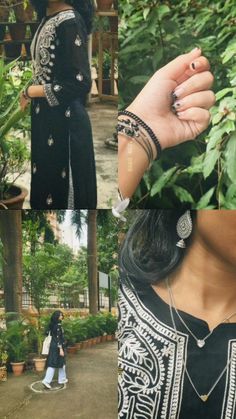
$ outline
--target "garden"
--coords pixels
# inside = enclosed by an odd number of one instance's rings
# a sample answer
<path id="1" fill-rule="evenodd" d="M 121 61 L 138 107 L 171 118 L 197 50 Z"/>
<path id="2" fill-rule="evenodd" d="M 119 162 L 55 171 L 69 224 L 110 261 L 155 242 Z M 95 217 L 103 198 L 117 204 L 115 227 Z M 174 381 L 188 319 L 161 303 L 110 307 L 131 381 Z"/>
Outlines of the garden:
<path id="1" fill-rule="evenodd" d="M 196 46 L 200 46 L 204 54 L 209 59 L 215 79 L 213 89 L 216 95 L 216 104 L 211 110 L 212 122 L 209 128 L 195 140 L 165 151 L 159 160 L 154 162 L 151 168 L 145 175 L 133 199 L 133 206 L 143 208 L 161 208 L 230 209 L 236 209 L 236 130 L 235 126 L 236 114 L 236 9 L 234 0 L 219 1 L 203 0 L 162 1 L 154 0 L 120 0 L 120 16 L 119 37 L 120 41 L 119 62 L 119 82 L 120 108 L 127 106 L 141 89 L 155 71 L 180 54 L 187 52 Z"/>
<path id="2" fill-rule="evenodd" d="M 0 203 L 1 209 L 11 208 L 16 209 L 22 209 L 29 187 L 30 133 L 31 128 L 29 111 L 22 112 L 19 107 L 19 100 L 21 92 L 26 88 L 32 78 L 32 70 L 30 52 L 30 44 L 38 26 L 37 17 L 31 5 L 29 0 L 2 0 L 0 7 Z M 91 64 L 93 83 L 92 91 L 87 103 L 99 102 L 103 99 L 117 101 L 117 50 L 118 46 L 117 35 L 118 17 L 117 2 L 112 0 L 101 0 L 97 2 L 94 18 L 93 31 L 89 41 L 89 52 Z"/>

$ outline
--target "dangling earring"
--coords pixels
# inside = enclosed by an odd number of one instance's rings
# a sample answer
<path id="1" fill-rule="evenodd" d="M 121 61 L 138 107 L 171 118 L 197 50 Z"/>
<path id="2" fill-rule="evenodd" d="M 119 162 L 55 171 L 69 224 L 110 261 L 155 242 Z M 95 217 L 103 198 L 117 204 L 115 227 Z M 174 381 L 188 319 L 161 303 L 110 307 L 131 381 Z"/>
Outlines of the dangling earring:
<path id="1" fill-rule="evenodd" d="M 184 240 L 185 239 L 187 239 L 190 235 L 192 231 L 192 222 L 191 215 L 189 210 L 187 210 L 179 219 L 176 226 L 177 233 L 181 240 L 179 240 L 176 244 L 176 246 L 182 248 L 186 248 L 186 244 Z"/>

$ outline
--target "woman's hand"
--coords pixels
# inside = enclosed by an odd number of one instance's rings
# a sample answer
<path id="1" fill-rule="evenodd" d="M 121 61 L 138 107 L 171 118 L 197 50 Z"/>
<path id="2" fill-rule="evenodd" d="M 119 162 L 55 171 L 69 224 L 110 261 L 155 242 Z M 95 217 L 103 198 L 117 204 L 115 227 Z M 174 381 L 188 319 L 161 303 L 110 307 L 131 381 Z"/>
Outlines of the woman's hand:
<path id="1" fill-rule="evenodd" d="M 61 347 L 60 349 L 60 353 L 59 351 L 61 357 L 64 357 L 65 353 L 64 355 L 64 351 Z"/>
<path id="2" fill-rule="evenodd" d="M 28 106 L 30 102 L 30 100 L 26 99 L 23 93 L 21 93 L 20 98 L 20 107 L 22 111 L 26 111 L 25 110 Z"/>
<path id="3" fill-rule="evenodd" d="M 127 109 L 140 117 L 148 125 L 152 128 L 160 142 L 163 149 L 177 145 L 188 140 L 193 139 L 206 129 L 210 121 L 210 114 L 208 109 L 214 105 L 215 101 L 215 95 L 210 89 L 214 80 L 208 60 L 202 55 L 200 48 L 196 48 L 189 53 L 181 55 L 156 72 L 139 94 Z M 177 111 L 176 115 L 173 111 Z"/>

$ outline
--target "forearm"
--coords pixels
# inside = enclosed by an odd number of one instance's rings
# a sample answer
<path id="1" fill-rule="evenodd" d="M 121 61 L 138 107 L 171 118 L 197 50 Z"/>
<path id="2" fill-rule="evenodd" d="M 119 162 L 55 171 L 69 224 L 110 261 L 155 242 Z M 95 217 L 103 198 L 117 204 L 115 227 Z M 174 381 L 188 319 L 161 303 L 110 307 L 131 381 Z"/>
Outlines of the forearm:
<path id="1" fill-rule="evenodd" d="M 118 157 L 119 189 L 120 193 L 123 198 L 131 198 L 140 182 L 142 178 L 144 173 L 147 169 L 149 164 L 147 156 L 141 147 L 137 144 L 131 139 L 129 139 L 122 135 L 118 135 L 119 146 Z"/>

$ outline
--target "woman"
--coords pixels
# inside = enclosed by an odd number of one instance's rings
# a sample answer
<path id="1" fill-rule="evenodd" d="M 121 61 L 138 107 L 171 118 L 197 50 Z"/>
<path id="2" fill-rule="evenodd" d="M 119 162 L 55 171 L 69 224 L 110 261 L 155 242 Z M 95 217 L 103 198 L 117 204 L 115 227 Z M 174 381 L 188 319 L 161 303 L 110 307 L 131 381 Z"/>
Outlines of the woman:
<path id="1" fill-rule="evenodd" d="M 36 209 L 68 209 L 68 201 L 69 185 L 73 183 L 73 192 L 69 201 L 73 200 L 72 208 L 96 208 L 96 179 L 92 135 L 89 118 L 85 109 L 86 96 L 90 90 L 91 84 L 90 69 L 87 52 L 87 38 L 92 26 L 93 6 L 92 0 L 31 0 L 41 21 L 32 43 L 31 50 L 33 62 L 33 71 L 34 77 L 31 84 L 21 96 L 21 108 L 23 109 L 31 102 L 32 137 L 31 166 L 31 208 Z"/>
<path id="2" fill-rule="evenodd" d="M 211 89 L 213 78 L 208 60 L 202 54 L 201 49 L 197 47 L 190 52 L 182 55 L 157 71 L 134 100 L 123 113 L 119 115 L 118 123 L 119 141 L 119 189 L 122 199 L 131 198 L 150 163 L 159 156 L 161 150 L 175 146 L 196 137 L 206 129 L 210 121 L 209 108 L 215 104 L 215 96 Z M 135 131 L 130 123 L 138 123 Z"/>
<path id="3" fill-rule="evenodd" d="M 120 393 L 119 418 L 163 419 L 167 418 L 196 419 L 234 419 L 236 415 L 236 236 L 236 211 L 220 211 L 204 210 L 196 212 L 185 212 L 170 210 L 144 210 L 129 231 L 122 248 L 120 257 L 121 279 L 119 336 L 119 387 Z"/>
<path id="4" fill-rule="evenodd" d="M 49 353 L 47 360 L 47 369 L 46 374 L 42 382 L 46 388 L 51 389 L 51 383 L 53 379 L 55 373 L 55 369 L 58 368 L 58 384 L 65 384 L 69 381 L 66 376 L 65 365 L 65 351 L 63 330 L 61 325 L 61 321 L 62 321 L 64 317 L 62 312 L 58 310 L 52 314 L 49 326 L 48 333 L 50 333 L 52 337 L 50 346 Z"/>

